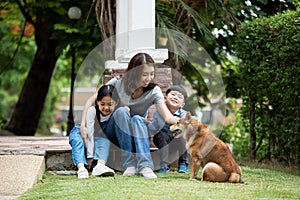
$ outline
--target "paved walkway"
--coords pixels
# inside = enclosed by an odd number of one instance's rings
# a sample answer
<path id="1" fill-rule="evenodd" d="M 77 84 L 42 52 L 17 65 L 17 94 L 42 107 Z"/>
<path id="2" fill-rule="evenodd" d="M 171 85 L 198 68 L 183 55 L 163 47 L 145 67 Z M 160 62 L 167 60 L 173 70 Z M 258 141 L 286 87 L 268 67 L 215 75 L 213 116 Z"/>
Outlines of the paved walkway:
<path id="1" fill-rule="evenodd" d="M 40 180 L 45 170 L 45 157 L 46 151 L 67 150 L 72 150 L 68 142 L 68 137 L 51 137 L 9 136 L 2 136 L 0 139 L 0 197 L 1 200 L 15 199 L 21 195 L 29 189 L 36 183 Z"/>

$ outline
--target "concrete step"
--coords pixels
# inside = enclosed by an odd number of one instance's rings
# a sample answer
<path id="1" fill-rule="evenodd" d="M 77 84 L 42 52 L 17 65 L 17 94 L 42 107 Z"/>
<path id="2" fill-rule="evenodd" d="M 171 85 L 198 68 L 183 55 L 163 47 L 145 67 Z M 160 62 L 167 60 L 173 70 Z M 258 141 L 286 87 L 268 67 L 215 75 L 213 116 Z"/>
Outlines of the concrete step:
<path id="1" fill-rule="evenodd" d="M 76 169 L 73 163 L 72 158 L 71 145 L 70 147 L 68 137 L 46 137 L 24 136 L 26 137 L 18 136 L 0 136 L 0 143 L 0 199 L 15 199 L 33 186 L 37 181 L 41 180 L 43 174 L 45 170 L 54 171 L 67 171 L 74 173 Z M 121 164 L 121 153 L 120 149 L 112 144 L 110 151 L 110 155 L 107 164 L 109 166 L 117 171 L 123 171 Z M 151 152 L 152 158 L 154 163 L 155 169 L 159 169 L 159 150 L 153 148 Z M 169 158 L 171 162 L 172 160 L 175 168 L 177 165 L 178 153 L 175 146 L 175 150 L 171 148 Z"/>
<path id="2" fill-rule="evenodd" d="M 13 137 L 5 136 L 0 138 L 0 155 L 31 155 L 44 156 L 45 160 L 45 169 L 53 171 L 70 170 L 76 170 L 72 160 L 71 145 L 70 147 L 68 137 L 38 137 L 24 136 L 26 137 L 19 136 Z M 121 152 L 119 148 L 113 144 L 111 144 L 110 155 L 108 160 L 107 165 L 114 169 L 118 171 L 123 171 L 121 164 Z M 179 156 L 175 146 L 170 145 L 169 158 L 175 166 Z M 151 153 L 155 168 L 155 169 L 159 169 L 159 151 L 155 148 L 151 148 Z"/>
<path id="3" fill-rule="evenodd" d="M 45 160 L 44 156 L 36 155 L 0 155 L 0 180 L 1 178 L 0 185 L 0 199 L 14 199 L 21 195 L 29 189 L 41 179 L 43 174 L 45 170 Z"/>
<path id="4" fill-rule="evenodd" d="M 69 155 L 71 151 L 71 147 L 68 143 L 68 137 L 36 137 L 6 136 L 1 136 L 0 139 L 0 185 L 0 199 L 15 199 L 21 195 L 33 186 L 37 181 L 41 180 L 42 176 L 46 169 L 46 165 L 47 161 L 46 156 L 47 152 L 60 151 L 64 151 Z"/>
<path id="5" fill-rule="evenodd" d="M 51 149 L 46 151 L 45 157 L 46 169 L 47 170 L 53 171 L 76 170 L 72 160 L 72 154 L 71 150 L 55 150 Z M 111 143 L 111 147 L 109 157 L 107 163 L 107 165 L 117 171 L 123 171 L 122 165 L 121 162 L 121 150 L 117 147 L 112 144 Z M 160 167 L 160 159 L 159 150 L 156 149 L 158 148 L 153 148 L 149 150 L 151 150 L 151 154 L 154 164 L 155 170 L 158 170 Z M 173 161 L 171 166 L 177 167 L 177 158 L 179 157 L 178 152 L 177 150 L 171 150 L 169 154 L 169 157 L 170 161 Z"/>

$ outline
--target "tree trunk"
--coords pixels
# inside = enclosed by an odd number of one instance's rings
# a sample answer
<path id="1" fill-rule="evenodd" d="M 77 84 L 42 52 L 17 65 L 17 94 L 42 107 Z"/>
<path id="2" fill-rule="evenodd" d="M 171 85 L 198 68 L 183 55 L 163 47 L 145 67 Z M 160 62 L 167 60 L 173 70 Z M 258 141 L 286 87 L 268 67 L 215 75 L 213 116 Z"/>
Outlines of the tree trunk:
<path id="1" fill-rule="evenodd" d="M 110 38 L 115 35 L 116 31 L 116 0 L 96 0 L 95 3 L 95 9 L 96 17 L 101 33 L 102 41 L 106 41 L 106 45 L 104 46 L 103 53 L 104 60 L 114 60 L 115 52 L 115 38 Z"/>
<path id="2" fill-rule="evenodd" d="M 269 158 L 273 163 L 275 160 L 275 134 L 270 134 L 269 139 L 269 146 L 270 158 Z"/>
<path id="3" fill-rule="evenodd" d="M 248 157 L 250 160 L 254 160 L 256 156 L 256 141 L 255 124 L 255 102 L 252 101 L 250 96 L 250 104 L 251 106 L 249 115 L 250 123 L 250 146 L 249 150 Z"/>
<path id="4" fill-rule="evenodd" d="M 42 23 L 37 23 L 39 24 L 35 24 L 35 35 L 37 47 L 37 50 L 32 64 L 26 80 L 24 84 L 17 103 L 12 116 L 8 125 L 7 130 L 17 135 L 22 136 L 34 136 L 35 133 L 38 126 L 40 115 L 42 111 L 44 103 L 48 90 L 55 65 L 59 55 L 60 54 L 55 52 L 58 42 L 57 40 L 51 40 L 52 27 L 46 26 Z"/>
<path id="5" fill-rule="evenodd" d="M 270 155 L 269 159 L 273 162 L 275 161 L 275 153 L 276 139 L 276 135 L 271 131 L 271 133 L 269 135 L 269 151 Z M 271 118 L 275 118 L 276 116 L 276 111 L 275 113 L 276 108 L 274 106 L 272 111 L 271 109 Z M 276 127 L 276 125 L 272 122 L 271 126 L 270 126 L 269 130 L 272 130 L 272 128 Z"/>

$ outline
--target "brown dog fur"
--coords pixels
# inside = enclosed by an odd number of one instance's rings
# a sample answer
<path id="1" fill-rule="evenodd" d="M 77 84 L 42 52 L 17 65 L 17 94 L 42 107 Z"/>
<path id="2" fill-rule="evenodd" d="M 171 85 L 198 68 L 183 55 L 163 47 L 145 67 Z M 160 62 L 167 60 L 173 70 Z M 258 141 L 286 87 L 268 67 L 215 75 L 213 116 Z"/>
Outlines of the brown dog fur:
<path id="1" fill-rule="evenodd" d="M 191 156 L 192 162 L 192 170 L 190 180 L 195 179 L 201 164 L 202 170 L 202 181 L 219 182 L 242 183 L 242 176 L 240 168 L 235 161 L 227 145 L 213 134 L 207 126 L 207 125 L 201 123 L 195 118 L 191 116 L 190 112 L 187 112 L 186 116 L 180 119 L 177 124 L 171 126 L 171 130 L 180 130 L 183 132 L 178 136 L 183 135 L 187 141 L 186 146 L 188 151 Z"/>

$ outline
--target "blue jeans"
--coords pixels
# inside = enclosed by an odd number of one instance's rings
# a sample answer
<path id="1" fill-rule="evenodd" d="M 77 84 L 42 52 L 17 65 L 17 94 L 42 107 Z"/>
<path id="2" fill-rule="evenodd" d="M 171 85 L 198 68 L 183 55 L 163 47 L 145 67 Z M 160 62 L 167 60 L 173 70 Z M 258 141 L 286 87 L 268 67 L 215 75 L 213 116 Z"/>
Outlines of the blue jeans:
<path id="1" fill-rule="evenodd" d="M 85 149 L 84 143 L 80 133 L 80 124 L 77 124 L 71 131 L 69 137 L 69 144 L 71 145 L 72 149 L 72 156 L 73 162 L 75 166 L 80 163 L 85 163 L 83 164 L 87 165 Z M 100 130 L 99 132 L 95 134 L 94 139 L 94 149 L 97 149 L 97 151 L 94 150 L 94 155 L 93 159 L 96 160 L 102 160 L 107 161 L 109 155 L 110 143 L 106 138 L 100 136 L 103 136 L 101 132 L 104 132 Z"/>
<path id="2" fill-rule="evenodd" d="M 108 135 L 108 132 L 105 132 L 108 138 L 112 137 L 117 139 L 122 151 L 121 150 L 122 167 L 125 169 L 129 167 L 135 167 L 139 170 L 145 167 L 149 167 L 153 170 L 154 168 L 152 158 L 150 152 L 150 143 L 147 129 L 146 124 L 141 116 L 137 115 L 131 117 L 129 112 L 125 107 L 117 108 L 113 114 L 113 118 L 112 122 L 115 123 L 113 127 L 114 131 L 111 131 L 111 135 Z"/>

